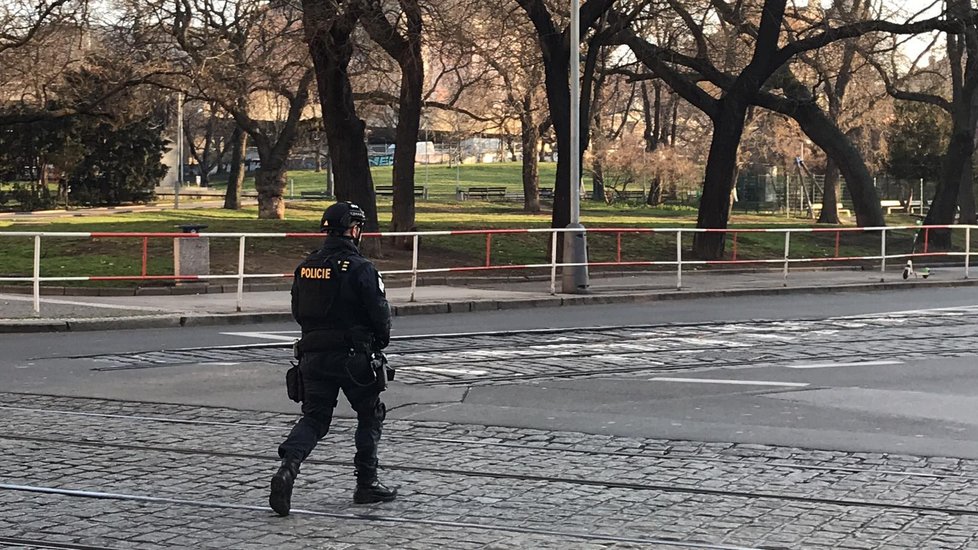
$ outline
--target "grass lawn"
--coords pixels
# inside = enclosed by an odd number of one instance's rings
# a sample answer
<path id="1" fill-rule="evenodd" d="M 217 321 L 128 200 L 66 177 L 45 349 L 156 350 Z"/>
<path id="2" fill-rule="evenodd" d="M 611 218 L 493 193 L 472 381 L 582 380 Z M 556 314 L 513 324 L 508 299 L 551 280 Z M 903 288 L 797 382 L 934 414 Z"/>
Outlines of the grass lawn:
<path id="1" fill-rule="evenodd" d="M 327 201 L 289 201 L 284 220 L 258 220 L 256 206 L 234 211 L 219 209 L 175 210 L 118 214 L 105 217 L 69 217 L 18 222 L 0 219 L 0 231 L 178 232 L 177 225 L 192 223 L 207 224 L 206 232 L 314 232 Z M 519 202 L 455 201 L 455 168 L 431 165 L 428 180 L 435 191 L 429 200 L 417 203 L 418 230 L 549 227 L 551 213 L 527 214 Z M 79 239 L 47 238 L 42 240 L 41 276 L 138 275 L 141 269 L 142 238 Z M 694 227 L 697 212 L 693 207 L 608 204 L 585 201 L 582 205 L 581 222 L 587 227 Z M 246 273 L 288 273 L 304 254 L 318 245 L 319 239 L 247 239 Z M 485 264 L 486 239 L 483 235 L 422 238 L 420 267 L 475 266 Z M 549 234 L 515 234 L 492 236 L 490 250 L 492 265 L 549 263 Z M 620 255 L 623 261 L 674 260 L 675 234 L 622 234 Z M 505 184 L 516 192 L 520 187 L 520 166 L 515 164 L 463 165 L 460 170 L 463 189 L 469 185 Z M 33 242 L 27 237 L 0 237 L 0 275 L 27 276 L 32 272 Z M 784 235 L 776 233 L 750 233 L 737 236 L 737 259 L 772 259 L 783 257 Z M 835 254 L 836 234 L 830 233 L 794 234 L 791 239 L 791 257 L 831 257 Z M 236 273 L 238 239 L 214 237 L 211 242 L 211 273 L 218 274 Z M 812 221 L 800 218 L 788 219 L 783 215 L 734 213 L 730 227 L 810 227 Z M 173 240 L 169 238 L 150 238 L 147 271 L 152 276 L 173 274 Z M 842 257 L 879 254 L 879 234 L 843 233 L 838 240 Z M 617 234 L 590 234 L 587 239 L 591 261 L 604 262 L 616 260 Z M 384 242 L 382 256 L 376 259 L 381 269 L 402 269 L 410 266 L 410 252 Z M 905 253 L 911 249 L 911 231 L 888 233 L 888 252 Z M 320 173 L 293 172 L 296 189 L 319 190 Z M 389 225 L 391 210 L 390 197 L 382 197 L 378 203 L 382 228 Z M 390 168 L 376 168 L 375 184 L 389 183 Z M 553 180 L 553 164 L 542 166 L 541 181 Z M 891 216 L 892 225 L 913 223 L 904 215 Z M 683 242 L 684 251 L 690 249 L 693 235 L 686 235 Z M 733 258 L 733 238 L 727 244 L 727 259 Z M 956 234 L 956 249 L 962 249 L 964 235 Z M 417 181 L 424 183 L 424 165 L 419 167 Z"/>
<path id="2" fill-rule="evenodd" d="M 428 186 L 429 198 L 455 198 L 457 187 L 464 191 L 469 187 L 506 186 L 509 192 L 522 192 L 521 163 L 495 163 L 491 164 L 463 164 L 457 167 L 450 167 L 446 165 L 416 165 L 415 181 L 418 186 Z M 286 190 L 286 195 L 300 196 L 301 191 L 315 191 L 320 192 L 325 190 L 325 172 L 305 171 L 290 171 L 287 176 L 291 184 Z M 539 163 L 540 179 L 542 187 L 552 187 L 556 172 L 556 163 Z M 392 167 L 372 167 L 371 172 L 375 185 L 392 185 Z M 212 182 L 211 188 L 222 190 L 226 188 L 226 181 Z M 251 177 L 246 180 L 245 189 L 253 189 L 255 181 Z"/>

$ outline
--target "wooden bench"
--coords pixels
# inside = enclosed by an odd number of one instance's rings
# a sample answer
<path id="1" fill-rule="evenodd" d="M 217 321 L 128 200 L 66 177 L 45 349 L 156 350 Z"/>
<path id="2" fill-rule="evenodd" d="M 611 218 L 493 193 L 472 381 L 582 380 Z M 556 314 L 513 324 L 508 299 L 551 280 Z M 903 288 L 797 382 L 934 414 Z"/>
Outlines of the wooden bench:
<path id="1" fill-rule="evenodd" d="M 540 187 L 539 190 L 539 198 L 544 199 L 552 200 L 554 197 L 554 189 L 551 187 Z"/>
<path id="2" fill-rule="evenodd" d="M 886 214 L 888 215 L 892 214 L 894 210 L 903 210 L 904 212 L 908 212 L 906 203 L 902 202 L 899 200 L 888 199 L 880 201 L 881 208 L 884 209 Z M 910 208 L 909 212 L 913 212 L 915 210 L 919 212 L 921 203 L 920 200 L 915 200 L 910 202 Z"/>
<path id="3" fill-rule="evenodd" d="M 479 198 L 485 200 L 494 199 L 505 199 L 507 194 L 507 188 L 504 186 L 492 187 L 469 187 L 464 193 L 462 199 L 473 198 Z"/>
<path id="4" fill-rule="evenodd" d="M 224 191 L 209 191 L 191 190 L 189 191 L 185 188 L 181 188 L 180 195 L 181 199 L 210 199 L 225 198 L 226 194 Z M 175 193 L 171 188 L 170 190 L 164 190 L 154 191 L 155 197 L 160 198 L 173 197 Z M 241 192 L 241 197 L 246 198 L 257 198 L 257 192 L 253 191 Z"/>
<path id="5" fill-rule="evenodd" d="M 609 193 L 612 201 L 622 200 L 627 202 L 636 201 L 640 201 L 644 202 L 646 197 L 645 192 L 640 190 L 638 191 L 628 191 L 630 190 L 620 191 L 610 190 Z"/>
<path id="6" fill-rule="evenodd" d="M 324 191 L 301 191 L 299 196 L 303 199 L 309 199 L 313 200 L 324 199 L 331 199 L 335 198 L 331 195 L 329 195 Z"/>
<path id="7" fill-rule="evenodd" d="M 837 203 L 837 213 L 841 216 L 851 216 L 851 210 L 844 207 L 843 203 Z M 815 215 L 819 214 L 822 208 L 822 204 L 819 202 L 812 204 L 812 208 Z"/>
<path id="8" fill-rule="evenodd" d="M 379 196 L 393 196 L 394 192 L 394 186 L 381 185 L 379 186 L 375 186 L 375 193 Z M 428 198 L 428 186 L 416 186 L 414 188 L 414 196 L 427 200 Z"/>

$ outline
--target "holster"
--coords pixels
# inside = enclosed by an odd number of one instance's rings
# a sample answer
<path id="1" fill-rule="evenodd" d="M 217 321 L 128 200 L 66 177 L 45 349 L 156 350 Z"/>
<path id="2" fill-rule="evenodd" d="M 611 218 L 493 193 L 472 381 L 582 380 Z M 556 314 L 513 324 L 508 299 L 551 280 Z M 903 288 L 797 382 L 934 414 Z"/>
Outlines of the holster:
<path id="1" fill-rule="evenodd" d="M 293 401 L 299 403 L 303 401 L 304 387 L 301 371 L 297 363 L 293 363 L 293 365 L 286 373 L 286 386 L 288 397 Z"/>
<path id="2" fill-rule="evenodd" d="M 394 379 L 396 372 L 389 364 L 388 360 L 385 354 L 381 352 L 373 352 L 371 359 L 371 367 L 375 376 L 375 383 L 378 393 L 385 391 L 389 381 Z"/>

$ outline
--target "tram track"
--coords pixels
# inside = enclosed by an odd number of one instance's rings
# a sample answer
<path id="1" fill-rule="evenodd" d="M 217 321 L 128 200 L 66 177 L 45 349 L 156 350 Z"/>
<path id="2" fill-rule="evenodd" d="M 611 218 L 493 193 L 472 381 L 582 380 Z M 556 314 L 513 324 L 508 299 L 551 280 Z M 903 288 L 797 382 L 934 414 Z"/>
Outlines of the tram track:
<path id="1" fill-rule="evenodd" d="M 708 457 L 689 453 L 645 451 L 641 452 L 628 452 L 541 446 L 518 442 L 483 441 L 444 437 L 405 435 L 397 433 L 386 433 L 383 438 L 390 441 L 425 442 L 483 448 L 530 449 L 536 452 L 577 455 L 615 459 L 630 459 L 634 458 L 689 461 L 726 464 L 743 464 L 747 457 L 742 456 L 720 457 Z M 959 474 L 919 472 L 873 468 L 861 468 L 853 466 L 829 466 L 821 464 L 805 464 L 779 461 L 757 462 L 758 466 L 776 467 L 789 469 L 874 474 L 974 482 L 978 482 L 978 475 L 971 476 Z M 44 413 L 126 419 L 143 422 L 154 422 L 274 431 L 284 434 L 290 427 L 223 422 L 127 415 L 102 414 L 86 412 L 0 406 L 0 410 L 15 410 Z M 0 433 L 0 438 L 47 443 L 64 443 L 98 447 L 105 446 L 128 448 L 124 444 L 85 440 L 49 438 Z M 190 449 L 181 452 L 180 447 L 148 446 L 135 445 L 130 450 L 149 449 L 160 451 L 172 450 L 184 454 L 197 454 L 209 452 Z M 336 434 L 336 425 L 343 423 L 345 419 L 334 419 L 334 428 L 330 432 Z M 353 425 L 344 429 L 353 430 Z M 277 461 L 277 456 L 268 455 Z"/>
<path id="2" fill-rule="evenodd" d="M 18 537 L 0 536 L 0 548 L 12 547 L 15 548 L 28 548 L 62 550 L 121 550 L 121 546 L 116 548 L 98 545 L 61 542 L 46 540 L 39 538 Z"/>
<path id="3" fill-rule="evenodd" d="M 480 531 L 498 531 L 557 538 L 598 542 L 625 543 L 699 549 L 726 550 L 762 550 L 761 547 L 722 544 L 672 538 L 630 537 L 614 534 L 594 533 L 525 527 L 511 525 L 439 520 L 370 513 L 343 513 L 293 508 L 289 516 L 323 517 L 341 520 L 410 525 L 425 527 L 442 527 L 456 529 L 470 529 Z M 254 505 L 120 493 L 116 493 L 38 486 L 9 484 L 0 483 L 0 491 L 14 491 L 82 498 L 176 505 L 223 510 L 236 510 L 271 513 L 266 507 Z M 111 548 L 70 544 L 63 546 L 41 546 L 41 548 L 64 548 L 72 550 L 116 550 Z M 7 536 L 11 540 L 23 540 L 33 542 L 37 539 L 19 539 Z M 764 549 L 778 548 L 766 545 Z"/>
<path id="4" fill-rule="evenodd" d="M 738 328 L 749 325 L 758 327 L 757 332 L 769 333 L 771 328 L 778 328 L 787 333 L 810 333 L 811 329 L 784 328 L 785 322 L 780 320 L 752 320 L 743 322 L 677 323 L 638 325 L 534 329 L 530 330 L 394 336 L 389 353 L 398 357 L 456 352 L 466 349 L 484 349 L 489 347 L 497 351 L 526 352 L 526 343 L 506 344 L 505 338 L 532 335 L 569 335 L 581 345 L 607 341 L 594 335 L 635 331 L 655 331 L 701 329 L 701 333 L 685 334 L 680 338 L 685 341 L 699 337 L 717 338 L 728 335 L 742 338 L 749 335 Z M 279 350 L 291 352 L 292 342 L 262 342 L 255 343 L 126 352 L 117 353 L 38 357 L 33 359 L 73 359 L 106 360 L 113 358 L 144 356 L 164 353 L 179 354 L 211 353 L 218 352 L 231 353 L 264 350 Z M 848 331 L 869 328 L 880 318 L 870 316 L 792 321 L 791 326 L 805 323 L 826 325 L 822 330 Z M 887 341 L 893 338 L 860 338 L 840 341 L 837 337 L 805 341 L 806 345 L 829 343 L 838 344 Z M 941 317 L 942 326 L 972 324 L 968 318 L 962 317 Z M 674 351 L 709 350 L 710 346 L 693 346 L 686 348 L 648 351 Z M 490 338 L 494 341 L 481 348 L 466 340 Z M 418 349 L 398 349 L 399 344 L 409 345 L 416 342 L 424 342 Z M 901 340 L 933 340 L 924 336 L 900 336 Z M 540 347 L 558 347 L 562 345 L 573 345 L 574 342 L 557 342 L 549 344 L 545 343 Z M 765 339 L 765 345 L 790 345 L 791 343 Z M 432 347 L 431 342 L 447 341 L 454 344 L 441 347 Z M 641 339 L 611 335 L 623 343 Z M 715 329 L 725 327 L 738 327 L 737 331 L 722 332 Z M 552 352 L 548 350 L 534 357 L 543 358 L 551 356 Z M 949 336 L 953 338 L 968 338 L 976 335 Z M 912 324 L 905 324 L 896 328 L 914 328 Z M 676 335 L 663 335 L 662 339 L 667 341 Z M 905 319 L 919 321 L 919 317 L 907 317 Z M 484 358 L 480 361 L 492 361 L 492 358 Z M 880 328 L 893 328 L 888 324 Z M 577 355 L 575 351 L 566 355 Z"/>
<path id="5" fill-rule="evenodd" d="M 673 484 L 631 482 L 560 476 L 553 476 L 482 470 L 478 471 L 459 468 L 443 468 L 419 465 L 385 464 L 381 467 L 386 470 L 471 478 L 481 478 L 526 483 L 564 484 L 572 486 L 679 494 L 693 496 L 707 496 L 753 500 L 773 500 L 820 506 L 827 505 L 854 508 L 864 508 L 908 511 L 916 513 L 938 513 L 956 516 L 978 516 L 978 509 L 944 506 L 930 506 L 873 500 L 823 497 L 750 490 L 719 489 Z M 280 460 L 278 455 L 194 449 L 189 448 L 126 444 L 19 436 L 0 435 L 0 439 L 103 448 L 142 452 L 170 453 L 187 456 L 202 456 L 274 462 Z M 349 465 L 347 461 L 309 458 L 306 463 L 345 467 Z"/>
<path id="6" fill-rule="evenodd" d="M 546 442 L 520 441 L 518 437 L 504 437 L 505 441 L 482 441 L 472 438 L 454 438 L 455 430 L 445 430 L 444 436 L 412 435 L 412 425 L 406 421 L 392 433 L 385 433 L 385 439 L 417 443 L 396 456 L 399 463 L 387 465 L 385 469 L 404 472 L 397 477 L 439 485 L 452 485 L 445 480 L 460 480 L 463 486 L 486 487 L 488 496 L 502 496 L 511 505 L 529 502 L 516 493 L 514 487 L 543 486 L 545 494 L 561 494 L 566 490 L 588 494 L 630 495 L 656 510 L 656 502 L 677 502 L 684 510 L 696 507 L 710 507 L 711 502 L 723 509 L 745 506 L 754 510 L 785 509 L 802 510 L 801 515 L 832 510 L 826 516 L 847 516 L 889 518 L 901 515 L 916 518 L 913 522 L 926 523 L 923 518 L 938 517 L 947 522 L 960 521 L 962 525 L 973 525 L 973 519 L 952 520 L 947 517 L 978 518 L 978 510 L 972 510 L 972 491 L 966 488 L 978 481 L 978 475 L 960 474 L 936 460 L 933 471 L 898 471 L 900 467 L 914 468 L 915 461 L 886 461 L 897 469 L 885 469 L 882 464 L 876 467 L 855 467 L 845 460 L 838 460 L 839 466 L 832 465 L 834 458 L 820 459 L 812 458 L 809 463 L 794 463 L 794 454 L 758 454 L 756 459 L 751 456 L 732 454 L 723 458 L 716 453 L 700 456 L 693 453 L 667 452 L 654 448 L 646 449 L 631 445 L 615 446 L 615 450 L 587 449 L 588 443 L 581 444 L 581 448 L 566 448 L 557 443 L 550 447 Z M 961 334 L 971 329 L 958 329 L 941 340 L 913 334 L 914 325 L 899 325 L 900 331 L 885 332 L 888 327 L 876 326 L 863 327 L 857 332 L 848 332 L 840 326 L 837 334 L 828 336 L 800 331 L 788 334 L 794 341 L 773 339 L 764 341 L 763 349 L 752 351 L 746 347 L 733 349 L 718 345 L 698 346 L 687 342 L 701 336 L 705 341 L 731 338 L 735 333 L 715 334 L 705 333 L 682 338 L 687 343 L 655 350 L 587 350 L 597 342 L 593 339 L 563 342 L 556 345 L 578 346 L 580 350 L 562 355 L 592 364 L 571 372 L 504 374 L 504 370 L 497 371 L 498 376 L 466 377 L 452 380 L 416 381 L 409 377 L 410 382 L 447 386 L 500 382 L 574 378 L 647 372 L 683 370 L 706 370 L 719 367 L 774 366 L 812 360 L 827 350 L 835 361 L 846 361 L 845 348 L 856 345 L 870 351 L 859 355 L 858 360 L 917 357 L 918 350 L 933 355 L 941 354 L 974 356 L 962 346 L 978 340 L 978 334 Z M 224 417 L 216 407 L 214 420 L 208 420 L 211 411 L 187 410 L 186 415 L 197 419 L 180 418 L 180 409 L 154 409 L 155 412 L 170 410 L 176 414 L 165 419 L 135 414 L 124 414 L 129 407 L 124 405 L 110 409 L 122 414 L 100 414 L 98 405 L 84 407 L 90 412 L 1 406 L 0 409 L 14 409 L 41 415 L 79 415 L 131 420 L 136 423 L 131 427 L 115 422 L 90 432 L 93 437 L 87 440 L 71 439 L 71 435 L 87 433 L 70 431 L 70 425 L 84 426 L 88 423 L 68 423 L 62 432 L 66 437 L 37 437 L 30 427 L 34 422 L 34 417 L 24 417 L 28 423 L 22 431 L 12 423 L 8 429 L 25 435 L 4 435 L 0 432 L 0 439 L 37 443 L 29 448 L 44 450 L 49 446 L 68 449 L 69 457 L 78 451 L 70 446 L 85 446 L 93 456 L 104 457 L 114 450 L 120 454 L 147 457 L 150 464 L 157 463 L 157 453 L 169 453 L 180 479 L 185 479 L 189 460 L 178 455 L 189 457 L 214 457 L 216 463 L 233 464 L 237 461 L 245 465 L 249 478 L 256 479 L 254 473 L 279 459 L 273 452 L 263 453 L 264 446 L 250 443 L 237 446 L 237 452 L 215 451 L 195 447 L 194 433 L 202 434 L 207 441 L 218 430 L 229 427 L 233 438 L 235 430 L 263 430 L 261 441 L 271 437 L 270 432 L 284 433 L 289 427 L 282 422 L 278 425 L 234 422 L 234 415 L 226 408 Z M 415 529 L 433 528 L 494 530 L 553 538 L 559 541 L 602 541 L 653 546 L 730 549 L 755 548 L 751 546 L 728 546 L 697 540 L 704 531 L 685 531 L 678 540 L 668 536 L 657 538 L 661 534 L 674 535 L 675 531 L 665 529 L 662 524 L 652 522 L 650 531 L 643 527 L 618 529 L 597 522 L 591 527 L 583 527 L 567 519 L 549 524 L 535 519 L 527 523 L 501 515 L 487 520 L 467 507 L 478 504 L 470 503 L 457 514 L 441 505 L 434 515 L 422 515 L 424 508 L 419 503 L 425 501 L 420 487 L 415 495 L 408 491 L 403 502 L 409 508 L 402 512 L 396 509 L 389 515 L 347 513 L 350 509 L 297 509 L 292 512 L 297 516 L 336 518 L 339 525 L 362 521 L 403 525 Z M 36 480 L 47 479 L 51 481 L 38 481 L 36 486 L 0 483 L 0 493 L 16 491 L 57 495 L 61 498 L 107 499 L 137 503 L 159 503 L 163 505 L 196 507 L 204 517 L 215 512 L 206 510 L 244 510 L 249 517 L 259 513 L 269 514 L 266 506 L 246 503 L 257 500 L 254 488 L 237 487 L 233 473 L 223 481 L 230 484 L 229 490 L 212 493 L 221 502 L 201 500 L 204 496 L 163 485 L 152 485 L 146 488 L 127 482 L 115 493 L 98 492 L 102 488 L 114 486 L 103 480 L 109 467 L 96 459 L 92 465 L 96 470 L 90 480 L 81 476 L 59 479 L 41 463 Z M 395 349 L 402 341 L 393 344 L 401 368 L 413 365 L 436 365 L 429 356 L 446 355 L 441 361 L 453 358 L 470 344 L 463 339 L 437 348 L 421 346 L 438 343 L 433 336 L 413 341 L 415 349 Z M 557 475 L 533 475 L 537 470 L 509 466 L 503 461 L 492 458 L 497 448 L 528 450 L 543 462 L 555 460 L 566 465 L 579 460 L 585 467 L 578 470 L 565 467 L 549 472 Z M 616 459 L 638 459 L 634 468 L 625 467 L 622 471 L 644 474 L 661 459 L 663 468 L 678 468 L 675 473 L 654 477 L 639 477 L 617 478 L 610 472 L 594 469 L 590 465 Z M 138 437 L 148 444 L 100 441 L 101 438 L 124 442 L 131 440 L 125 435 L 153 431 L 150 422 L 185 424 L 188 428 L 175 428 L 166 430 L 173 436 L 175 429 L 186 430 L 179 441 L 174 436 L 162 445 L 154 445 L 154 440 Z M 25 537 L 18 544 L 39 543 L 31 546 L 39 548 L 59 548 L 83 550 L 119 550 L 114 548 L 86 545 L 82 542 L 107 543 L 104 539 L 77 539 L 78 544 L 53 541 L 51 546 L 44 544 L 45 534 L 33 533 L 17 532 Z M 526 344 L 500 339 L 501 346 L 481 341 L 481 350 L 502 352 L 503 357 L 489 357 L 465 361 L 470 365 L 499 363 L 503 367 L 512 360 L 505 357 L 506 353 L 528 352 Z M 411 464 L 413 458 L 426 443 L 445 445 L 446 449 L 462 453 L 464 460 L 451 464 L 436 460 L 425 460 L 426 464 Z M 280 361 L 290 357 L 290 345 L 277 342 L 269 344 L 246 344 L 225 349 L 235 349 L 245 357 L 250 350 L 264 349 L 268 355 L 262 361 Z M 705 468 L 710 473 L 730 474 L 730 478 L 714 485 L 705 480 L 710 476 L 687 477 L 683 468 L 701 464 L 746 465 L 743 470 L 725 467 Z M 338 475 L 336 467 L 349 468 L 349 461 L 310 459 L 308 463 L 329 466 L 309 469 L 312 479 L 331 478 Z M 663 356 L 684 354 L 673 365 L 629 365 L 626 359 L 643 357 L 654 360 L 657 353 Z M 931 500 L 925 495 L 940 487 L 957 487 L 967 492 L 947 499 Z M 588 359 L 609 354 L 619 355 L 626 360 L 623 367 L 603 362 L 609 368 L 594 368 L 598 361 Z M 197 348 L 203 358 L 207 353 L 214 362 L 225 347 L 213 348 Z M 337 419 L 339 431 L 351 429 L 349 419 Z M 544 349 L 538 354 L 530 358 L 561 358 Z M 739 542 L 765 540 L 756 536 L 746 534 L 746 538 L 729 539 Z M 258 421 L 280 422 L 280 417 L 252 417 Z M 973 467 L 967 463 L 958 463 L 962 471 L 974 473 Z M 145 470 L 154 476 L 162 471 L 153 466 Z M 620 344 L 636 344 L 636 339 L 622 338 Z M 668 337 L 655 341 L 653 335 L 651 342 L 669 345 Z M 69 505 L 67 500 L 59 500 L 55 503 L 59 508 Z M 463 446 L 491 449 L 487 451 L 466 450 Z M 178 365 L 166 364 L 132 368 L 153 368 Z M 139 411 L 137 401 L 119 401 L 133 404 L 133 411 Z M 777 547 L 767 542 L 758 546 L 768 549 Z M 900 347 L 898 351 L 886 350 L 889 344 Z M 947 486 L 925 480 L 949 481 Z M 37 416 L 39 425 L 45 422 L 46 416 Z M 245 418 L 248 411 L 233 411 Z M 751 472 L 764 474 L 752 480 Z M 55 404 L 71 408 L 71 402 Z M 783 484 L 777 476 L 789 477 Z M 200 426 L 201 430 L 191 430 L 188 426 Z M 925 342 L 939 347 L 922 347 Z M 531 454 L 511 453 L 526 458 Z M 823 476 L 816 471 L 825 471 L 831 474 Z M 904 476 L 907 481 L 890 476 Z M 0 537 L 0 548 L 6 542 Z M 780 455 L 784 460 L 771 460 Z M 200 363 L 189 361 L 180 365 Z M 797 354 L 791 345 L 798 346 Z M 97 448 L 106 452 L 93 452 Z M 837 473 L 857 475 L 833 475 Z M 561 333 L 560 329 L 549 332 Z M 582 534 L 578 529 L 588 530 Z"/>
<path id="7" fill-rule="evenodd" d="M 410 335 L 394 337 L 389 353 L 393 364 L 403 371 L 402 382 L 452 387 L 616 375 L 620 376 L 724 367 L 735 368 L 810 360 L 817 356 L 832 355 L 834 359 L 846 359 L 845 350 L 877 345 L 872 358 L 902 358 L 914 354 L 972 356 L 970 341 L 978 341 L 978 334 L 945 334 L 935 349 L 932 335 L 907 334 L 908 329 L 929 324 L 930 316 L 896 316 L 904 323 L 882 322 L 879 316 L 851 317 L 789 322 L 760 320 L 731 323 L 687 323 L 593 327 L 462 333 L 442 335 Z M 109 363 L 91 368 L 102 372 L 235 363 L 283 364 L 291 358 L 291 343 L 258 343 L 107 354 L 71 356 L 67 358 Z M 720 349 L 715 341 L 736 336 L 738 340 L 748 340 L 751 334 L 767 334 L 776 328 L 785 338 L 765 338 L 763 352 L 750 345 L 732 345 L 723 359 L 708 355 Z M 940 316 L 943 325 L 972 325 L 970 309 L 957 316 Z M 900 336 L 865 333 L 872 328 L 902 328 Z M 564 358 L 573 359 L 576 365 L 547 369 L 546 364 Z M 529 344 L 519 338 L 557 336 L 556 341 Z M 438 372 L 439 366 L 447 362 L 460 372 Z M 813 336 L 820 331 L 833 331 L 830 337 Z M 853 359 L 866 359 L 864 351 Z M 703 338 L 703 345 L 689 344 Z M 823 350 L 815 356 L 810 351 L 814 349 Z M 686 331 L 681 337 L 671 332 Z M 793 345 L 801 351 L 792 354 Z M 613 356 L 614 362 L 601 361 Z M 591 360 L 593 365 L 580 365 Z M 895 340 L 899 349 L 892 349 Z"/>
<path id="8" fill-rule="evenodd" d="M 791 362 L 778 352 L 802 344 L 798 342 L 768 342 L 762 355 L 743 358 L 726 358 L 722 362 L 707 360 L 665 364 L 653 359 L 644 364 L 623 367 L 553 370 L 541 373 L 508 373 L 495 376 L 479 375 L 430 380 L 425 379 L 405 381 L 410 384 L 425 383 L 444 386 L 455 386 L 553 379 L 567 379 L 609 375 L 625 375 L 643 372 L 667 372 L 723 366 L 733 368 Z M 469 358 L 453 358 L 454 366 L 490 368 L 494 364 L 511 360 L 528 361 L 559 360 L 564 357 L 580 361 L 612 355 L 621 358 L 643 358 L 664 354 L 688 355 L 715 351 L 716 347 L 690 346 L 648 350 L 616 350 L 602 349 L 593 351 L 569 350 L 564 352 L 542 351 L 536 354 L 527 352 L 526 348 L 512 347 L 512 356 L 506 356 L 504 352 L 507 348 L 500 346 L 492 350 L 497 357 Z M 111 371 L 153 369 L 208 363 L 220 364 L 225 361 L 248 362 L 273 362 L 278 365 L 291 358 L 284 353 L 281 358 L 237 356 L 220 356 L 202 357 L 172 362 L 136 362 L 92 368 L 96 371 Z M 808 340 L 803 343 L 806 349 L 829 347 L 835 351 L 857 344 L 861 346 L 891 342 L 893 338 L 862 338 L 847 340 L 836 339 Z M 933 337 L 900 337 L 901 343 L 919 342 L 930 344 L 918 352 L 930 355 L 972 355 L 976 353 L 959 346 L 933 346 Z M 414 368 L 428 368 L 432 363 L 439 364 L 438 357 L 418 362 L 404 362 L 400 360 L 406 354 L 399 352 L 391 354 L 395 366 L 412 376 Z M 904 348 L 896 350 L 877 350 L 870 356 L 875 359 L 903 358 L 915 352 Z M 977 335 L 947 335 L 941 338 L 942 343 L 978 340 Z M 813 355 L 808 354 L 797 357 L 794 361 L 812 360 Z M 834 353 L 833 358 L 837 360 L 848 359 L 845 355 Z M 863 361 L 868 357 L 864 353 L 852 358 Z M 437 355 L 431 351 L 419 351 L 418 354 Z M 746 347 L 737 349 L 748 351 Z"/>

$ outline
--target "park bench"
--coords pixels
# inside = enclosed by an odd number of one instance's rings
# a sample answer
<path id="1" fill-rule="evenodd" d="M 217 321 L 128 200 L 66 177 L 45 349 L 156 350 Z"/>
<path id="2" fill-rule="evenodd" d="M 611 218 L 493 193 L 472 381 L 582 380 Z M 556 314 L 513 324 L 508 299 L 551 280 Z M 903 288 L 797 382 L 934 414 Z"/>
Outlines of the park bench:
<path id="1" fill-rule="evenodd" d="M 300 198 L 305 199 L 315 200 L 322 199 L 331 199 L 334 197 L 328 194 L 324 191 L 300 191 Z"/>
<path id="2" fill-rule="evenodd" d="M 393 196 L 394 192 L 394 187 L 391 185 L 380 185 L 375 187 L 375 193 L 379 196 Z M 427 200 L 428 198 L 428 186 L 424 185 L 420 186 L 415 185 L 414 188 L 414 196 Z"/>
<path id="3" fill-rule="evenodd" d="M 207 188 L 186 188 L 181 188 L 180 195 L 181 198 L 191 199 L 195 198 L 206 199 L 224 198 L 226 195 L 225 191 L 211 190 Z M 158 199 L 171 198 L 174 196 L 174 191 L 169 188 L 157 188 L 154 193 Z M 247 198 L 257 198 L 257 192 L 252 191 L 248 192 L 242 192 L 241 196 Z"/>
<path id="4" fill-rule="evenodd" d="M 841 216 L 851 216 L 851 210 L 844 207 L 843 203 L 837 203 L 837 213 Z M 822 204 L 820 202 L 812 203 L 812 208 L 815 215 L 817 216 L 820 212 L 822 208 Z"/>
<path id="5" fill-rule="evenodd" d="M 906 203 L 899 200 L 888 199 L 886 200 L 881 200 L 880 203 L 881 207 L 887 215 L 891 214 L 895 210 L 901 210 L 905 212 L 907 211 L 907 207 Z M 915 200 L 910 202 L 910 210 L 911 212 L 920 210 L 920 200 Z"/>
<path id="6" fill-rule="evenodd" d="M 622 201 L 629 202 L 640 201 L 644 202 L 646 197 L 645 192 L 641 190 L 623 190 L 625 191 L 610 190 L 609 193 L 612 201 Z"/>
<path id="7" fill-rule="evenodd" d="M 485 200 L 494 199 L 505 199 L 507 195 L 507 188 L 504 186 L 495 186 L 491 187 L 469 187 L 463 195 L 463 199 L 468 198 L 479 198 Z"/>
<path id="8" fill-rule="evenodd" d="M 543 200 L 553 200 L 553 188 L 539 188 L 539 198 Z M 506 193 L 506 199 L 509 200 L 519 201 L 523 201 L 525 196 L 524 192 L 522 191 L 512 192 Z"/>

